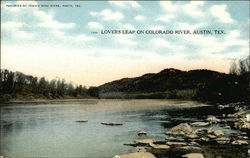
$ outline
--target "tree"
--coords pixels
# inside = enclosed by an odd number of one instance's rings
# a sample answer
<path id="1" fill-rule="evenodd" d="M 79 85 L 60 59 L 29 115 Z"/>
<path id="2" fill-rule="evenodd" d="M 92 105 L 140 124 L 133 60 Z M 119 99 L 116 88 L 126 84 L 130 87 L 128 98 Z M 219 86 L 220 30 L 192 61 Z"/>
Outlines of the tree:
<path id="1" fill-rule="evenodd" d="M 249 57 L 248 57 L 245 59 L 240 60 L 239 63 L 239 74 L 242 75 L 249 73 L 250 71 L 250 54 Z"/>
<path id="2" fill-rule="evenodd" d="M 60 80 L 57 81 L 57 91 L 60 96 L 63 96 L 66 90 L 66 86 L 64 78 L 62 81 Z"/>
<path id="3" fill-rule="evenodd" d="M 230 68 L 230 74 L 237 75 L 239 78 L 239 82 L 238 80 L 237 85 L 242 87 L 240 91 L 235 91 L 233 92 L 241 96 L 241 98 L 243 98 L 248 101 L 250 101 L 250 68 L 250 55 L 243 59 L 239 60 L 237 64 L 236 62 L 232 63 L 232 64 Z M 240 94 L 241 93 L 243 94 Z"/>
<path id="4" fill-rule="evenodd" d="M 51 93 L 54 98 L 57 94 L 57 87 L 56 82 L 58 82 L 54 79 L 50 81 L 49 84 L 49 93 Z"/>
<path id="5" fill-rule="evenodd" d="M 38 78 L 37 77 L 33 77 L 31 81 L 31 92 L 34 93 L 38 93 Z"/>
<path id="6" fill-rule="evenodd" d="M 240 59 L 237 64 L 236 61 L 233 62 L 230 67 L 229 73 L 231 74 L 238 75 L 242 75 L 249 74 L 250 72 L 250 55 L 248 56 L 244 59 Z"/>
<path id="7" fill-rule="evenodd" d="M 7 92 L 11 93 L 12 91 L 13 93 L 14 85 L 14 73 L 13 72 L 9 72 L 6 83 L 6 87 L 5 87 Z"/>
<path id="8" fill-rule="evenodd" d="M 16 93 L 21 92 L 25 91 L 24 90 L 24 89 L 26 82 L 26 78 L 25 80 L 26 76 L 22 73 L 20 72 L 16 72 L 15 75 L 15 89 L 14 89 Z"/>
<path id="9" fill-rule="evenodd" d="M 88 90 L 88 95 L 92 96 L 93 97 L 99 97 L 99 91 L 97 87 L 90 87 Z"/>
<path id="10" fill-rule="evenodd" d="M 66 82 L 63 78 L 62 80 L 58 79 L 58 80 L 54 79 L 50 81 L 46 80 L 45 77 L 40 78 L 29 75 L 24 74 L 20 72 L 14 72 L 4 69 L 0 71 L 0 93 L 3 94 L 16 94 L 25 95 L 40 94 L 48 98 L 52 98 L 50 97 L 56 98 L 60 96 L 68 95 L 71 96 L 82 96 L 86 95 L 86 93 L 87 89 L 81 85 L 76 87 L 71 83 L 66 83 Z M 1 95 L 0 98 L 1 100 Z"/>
<path id="11" fill-rule="evenodd" d="M 238 73 L 238 69 L 236 61 L 233 61 L 230 67 L 229 74 L 237 75 Z"/>
<path id="12" fill-rule="evenodd" d="M 68 83 L 70 84 L 67 84 L 67 94 L 71 96 L 72 95 L 74 94 L 74 87 L 72 83 Z"/>
<path id="13" fill-rule="evenodd" d="M 38 93 L 45 95 L 49 94 L 48 93 L 48 83 L 45 79 L 45 77 L 43 77 L 39 80 L 38 87 Z"/>

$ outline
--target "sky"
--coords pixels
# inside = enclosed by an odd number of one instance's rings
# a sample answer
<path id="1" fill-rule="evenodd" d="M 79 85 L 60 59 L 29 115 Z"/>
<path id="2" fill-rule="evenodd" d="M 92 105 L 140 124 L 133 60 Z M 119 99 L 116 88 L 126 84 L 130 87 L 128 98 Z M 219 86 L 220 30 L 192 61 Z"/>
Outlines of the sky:
<path id="1" fill-rule="evenodd" d="M 1 68 L 41 77 L 45 76 L 48 80 L 53 79 L 63 79 L 76 85 L 95 86 L 108 82 L 126 77 L 136 77 L 148 73 L 156 73 L 166 68 L 174 68 L 183 70 L 200 69 L 208 69 L 227 73 L 232 62 L 239 59 L 244 58 L 249 54 L 249 1 L 243 1 L 128 1 L 33 1 L 1 2 Z M 181 30 L 190 30 L 191 34 L 146 34 L 145 30 L 166 30 L 170 31 Z M 101 34 L 107 30 L 133 30 L 137 33 L 131 34 Z M 213 34 L 193 34 L 193 30 L 211 30 Z M 215 34 L 213 30 L 223 30 L 225 34 Z M 142 35 L 136 32 L 141 30 L 145 32 Z M 13 4 L 23 6 L 14 8 Z"/>

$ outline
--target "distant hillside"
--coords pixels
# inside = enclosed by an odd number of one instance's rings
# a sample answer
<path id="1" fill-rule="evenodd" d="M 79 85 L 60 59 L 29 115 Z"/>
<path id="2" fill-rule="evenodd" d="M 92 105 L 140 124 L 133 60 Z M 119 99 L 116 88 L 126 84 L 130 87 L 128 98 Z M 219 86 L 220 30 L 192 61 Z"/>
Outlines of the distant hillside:
<path id="1" fill-rule="evenodd" d="M 107 83 L 102 85 L 98 87 L 99 95 L 100 98 L 143 98 L 160 99 L 171 98 L 201 100 L 217 102 L 218 101 L 223 102 L 227 102 L 227 100 L 234 101 L 244 100 L 248 96 L 246 89 L 248 82 L 244 80 L 241 76 L 227 74 L 209 70 L 197 70 L 183 71 L 171 68 L 169 69 L 165 69 L 158 73 L 152 73 L 143 75 L 139 77 L 131 78 L 125 78 Z M 241 94 L 241 97 L 237 96 Z"/>
<path id="2" fill-rule="evenodd" d="M 173 99 L 196 100 L 205 102 L 218 103 L 241 102 L 241 101 L 250 102 L 250 60 L 239 60 L 239 64 L 233 65 L 230 69 L 230 74 L 227 74 L 209 70 L 197 70 L 183 71 L 171 68 L 163 70 L 158 73 L 152 73 L 133 78 L 125 78 L 107 83 L 97 87 L 91 87 L 87 88 L 81 85 L 79 86 L 75 86 L 70 83 L 68 83 L 63 79 L 47 81 L 44 77 L 40 78 L 33 76 L 24 74 L 20 72 L 14 72 L 7 70 L 1 70 L 0 81 L 0 102 L 6 102 L 14 99 L 21 100 L 44 99 L 82 98 L 111 98 L 120 99 L 118 98 L 127 99 Z"/>
<path id="3" fill-rule="evenodd" d="M 125 78 L 107 83 L 102 85 L 98 87 L 100 93 L 111 92 L 138 92 L 136 91 L 143 92 L 156 92 L 154 91 L 162 92 L 168 90 L 178 89 L 180 90 L 185 89 L 189 89 L 198 88 L 199 86 L 206 85 L 210 83 L 214 80 L 222 77 L 226 74 L 208 70 L 199 70 L 183 71 L 171 68 L 170 69 L 166 69 L 161 71 L 162 72 L 156 73 L 146 74 L 142 76 L 134 78 Z"/>

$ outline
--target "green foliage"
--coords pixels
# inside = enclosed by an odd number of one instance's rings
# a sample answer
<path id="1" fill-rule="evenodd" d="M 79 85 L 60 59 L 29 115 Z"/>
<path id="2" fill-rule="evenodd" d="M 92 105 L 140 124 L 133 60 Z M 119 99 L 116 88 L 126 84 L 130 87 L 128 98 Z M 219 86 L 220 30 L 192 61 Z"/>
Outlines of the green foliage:
<path id="1" fill-rule="evenodd" d="M 181 99 L 196 100 L 215 103 L 223 103 L 243 101 L 250 101 L 250 88 L 248 66 L 246 60 L 242 60 L 239 64 L 239 69 L 240 75 L 227 74 L 214 71 L 206 70 L 200 70 L 182 71 L 174 69 L 166 69 L 158 73 L 154 74 L 147 74 L 139 77 L 133 78 L 126 78 L 108 83 L 105 84 L 98 87 L 101 98 L 102 97 L 109 96 L 105 94 L 124 94 L 117 97 L 123 97 L 143 99 Z"/>
<path id="2" fill-rule="evenodd" d="M 38 78 L 30 75 L 26 75 L 20 72 L 14 72 L 7 70 L 1 70 L 0 77 L 0 98 L 1 100 L 1 96 L 5 96 L 6 99 L 14 98 L 13 97 L 22 95 L 25 96 L 37 96 L 43 98 L 43 97 L 48 98 L 58 98 L 67 96 L 72 97 L 87 97 L 87 94 L 92 94 L 94 95 L 92 96 L 97 96 L 96 91 L 94 94 L 92 89 L 91 88 L 91 93 L 87 93 L 88 89 L 84 86 L 80 85 L 79 86 L 75 86 L 71 83 L 66 83 L 64 79 L 60 80 L 59 78 L 58 80 L 54 79 L 50 81 L 46 80 L 46 77 Z"/>
<path id="3" fill-rule="evenodd" d="M 157 92 L 159 93 L 155 92 L 157 93 L 150 93 L 146 94 L 148 93 L 144 94 L 139 94 L 134 97 L 137 99 L 165 99 L 166 97 L 165 93 L 161 93 Z"/>
<path id="4" fill-rule="evenodd" d="M 201 70 L 181 71 L 176 69 L 170 68 L 172 69 L 166 69 L 158 73 L 154 74 L 147 74 L 139 77 L 133 78 L 127 78 L 107 83 L 98 87 L 100 92 L 100 93 L 111 92 L 148 92 L 146 93 L 155 92 L 162 92 L 174 90 L 199 89 L 198 88 L 200 87 L 208 84 L 213 80 L 224 75 L 223 73 L 207 70 Z"/>
<path id="5" fill-rule="evenodd" d="M 99 91 L 97 87 L 90 87 L 88 90 L 88 95 L 95 97 L 99 97 Z"/>
<path id="6" fill-rule="evenodd" d="M 24 94 L 33 94 L 42 96 L 48 98 L 58 98 L 66 96 L 77 97 L 87 96 L 105 98 L 126 98 L 149 99 L 188 99 L 204 101 L 216 103 L 223 103 L 243 101 L 250 101 L 250 55 L 245 59 L 240 60 L 237 62 L 232 63 L 229 74 L 221 73 L 215 71 L 205 70 L 199 70 L 183 71 L 171 68 L 167 69 L 155 74 L 146 74 L 142 76 L 134 78 L 127 78 L 107 83 L 98 87 L 91 87 L 88 89 L 81 85 L 75 87 L 72 83 L 68 83 L 63 79 L 47 81 L 44 77 L 39 78 L 24 74 L 20 72 L 12 72 L 8 70 L 1 70 L 0 83 L 0 94 L 8 97 L 5 98 L 10 98 L 10 96 Z"/>

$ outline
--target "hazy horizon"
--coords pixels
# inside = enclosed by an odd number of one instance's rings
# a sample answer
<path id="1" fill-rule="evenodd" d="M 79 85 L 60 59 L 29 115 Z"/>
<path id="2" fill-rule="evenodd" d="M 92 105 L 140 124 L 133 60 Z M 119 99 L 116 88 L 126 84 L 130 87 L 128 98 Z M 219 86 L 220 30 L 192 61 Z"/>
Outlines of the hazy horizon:
<path id="1" fill-rule="evenodd" d="M 154 74 L 158 73 L 163 70 L 168 69 L 173 69 L 171 68 L 183 71 L 198 70 L 207 70 L 216 71 L 221 73 L 225 73 L 227 74 L 230 72 L 225 72 L 209 69 L 203 68 L 205 69 L 201 68 L 187 69 L 180 69 L 172 67 L 167 67 L 169 68 L 164 68 L 156 72 L 145 72 L 147 73 L 140 74 L 133 76 L 125 76 L 121 78 L 117 78 L 100 84 L 98 85 L 87 85 L 77 84 L 65 78 L 61 78 L 56 76 L 57 77 L 52 78 L 48 78 L 48 77 L 43 75 L 39 76 L 35 74 L 31 74 L 22 72 L 23 71 L 16 70 L 6 69 L 13 72 L 20 72 L 25 74 L 26 75 L 31 75 L 35 77 L 39 77 L 40 78 L 45 77 L 45 79 L 50 81 L 54 79 L 60 79 L 60 80 L 64 79 L 66 82 L 67 83 L 71 83 L 75 86 L 80 85 L 89 87 L 94 86 L 99 86 L 104 84 L 107 83 L 118 80 L 125 78 L 130 78 L 139 77 L 146 74 L 154 73 Z M 4 69 L 3 67 L 2 69 Z"/>
<path id="2" fill-rule="evenodd" d="M 174 2 L 170 1 L 150 1 L 146 2 L 142 1 L 101 1 L 97 2 L 71 1 L 57 1 L 53 2 L 47 1 L 25 1 L 13 2 L 1 2 L 1 68 L 19 72 L 39 77 L 45 77 L 50 80 L 61 78 L 76 85 L 97 86 L 115 80 L 128 77 L 136 77 L 148 73 L 156 73 L 167 68 L 174 68 L 182 70 L 205 69 L 228 73 L 230 65 L 233 61 L 246 57 L 249 53 L 249 2 L 245 1 L 235 2 L 237 1 L 193 1 L 189 2 L 183 1 Z M 101 34 L 100 30 L 224 30 L 226 34 L 220 35 L 196 35 L 192 34 L 184 35 L 148 35 L 126 34 Z M 33 7 L 38 5 L 73 5 L 73 7 Z M 34 5 L 31 7 L 11 7 L 11 4 L 24 5 Z M 98 31 L 98 34 L 90 33 Z"/>

